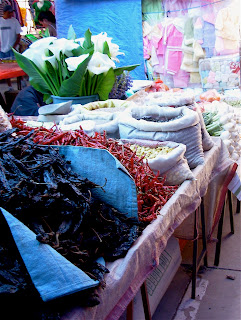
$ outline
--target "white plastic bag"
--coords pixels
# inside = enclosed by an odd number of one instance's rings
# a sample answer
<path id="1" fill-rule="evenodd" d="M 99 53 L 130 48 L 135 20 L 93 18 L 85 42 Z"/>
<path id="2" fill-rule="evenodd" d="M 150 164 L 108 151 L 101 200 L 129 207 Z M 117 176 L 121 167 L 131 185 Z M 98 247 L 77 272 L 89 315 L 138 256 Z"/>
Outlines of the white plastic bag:
<path id="1" fill-rule="evenodd" d="M 128 144 L 142 146 L 151 148 L 164 147 L 172 148 L 173 149 L 166 154 L 158 154 L 155 158 L 151 159 L 143 159 L 143 161 L 148 163 L 151 169 L 156 173 L 159 171 L 159 174 L 166 177 L 165 185 L 178 185 L 187 180 L 195 180 L 194 176 L 188 165 L 187 161 L 184 156 L 186 150 L 186 146 L 180 143 L 170 142 L 172 141 L 159 142 L 147 140 L 129 139 L 121 139 L 120 141 L 124 144 Z"/>
<path id="2" fill-rule="evenodd" d="M 10 122 L 6 113 L 0 105 L 0 133 L 6 131 L 4 130 L 12 129 L 12 126 Z"/>
<path id="3" fill-rule="evenodd" d="M 145 106 L 143 107 L 135 105 L 124 111 L 119 117 L 119 131 L 121 139 L 139 139 L 159 141 L 171 141 L 184 144 L 186 145 L 185 157 L 186 157 L 190 168 L 195 168 L 196 166 L 204 163 L 204 157 L 202 143 L 201 127 L 198 114 L 194 111 L 186 107 L 175 108 L 154 106 Z M 155 118 L 156 122 L 147 120 Z"/>
<path id="4" fill-rule="evenodd" d="M 105 131 L 108 137 L 119 139 L 118 115 L 129 106 L 130 106 L 134 103 L 128 101 L 116 99 L 108 99 L 110 100 L 92 102 L 85 105 L 76 105 L 73 107 L 73 111 L 68 114 L 64 118 L 60 123 L 60 127 L 64 130 L 70 127 L 73 129 L 77 129 L 81 126 L 85 125 L 86 121 L 90 121 L 95 124 L 92 129 L 92 133 L 96 131 L 102 133 Z M 91 131 L 86 131 L 87 133 L 91 135 Z"/>
<path id="5" fill-rule="evenodd" d="M 152 92 L 148 94 L 145 99 L 145 104 L 149 105 L 170 106 L 179 106 L 190 105 L 194 103 L 195 99 L 194 95 L 191 94 L 182 90 L 174 92 L 171 90 L 163 92 Z"/>

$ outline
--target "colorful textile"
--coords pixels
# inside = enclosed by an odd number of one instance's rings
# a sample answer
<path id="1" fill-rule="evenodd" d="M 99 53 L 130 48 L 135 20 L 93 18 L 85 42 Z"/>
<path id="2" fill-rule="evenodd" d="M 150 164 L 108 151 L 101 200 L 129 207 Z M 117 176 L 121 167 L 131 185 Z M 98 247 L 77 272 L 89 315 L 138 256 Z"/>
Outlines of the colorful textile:
<path id="1" fill-rule="evenodd" d="M 190 75 L 189 73 L 181 69 L 173 76 L 173 83 L 174 87 L 179 88 L 184 88 L 188 87 L 188 86 Z"/>
<path id="2" fill-rule="evenodd" d="M 198 17 L 195 23 L 194 24 L 194 39 L 198 41 L 200 43 L 206 54 L 206 57 L 210 57 L 213 56 L 215 44 L 216 37 L 215 34 L 215 25 L 210 23 L 206 21 L 201 17 Z"/>
<path id="3" fill-rule="evenodd" d="M 239 10 L 234 6 L 230 6 L 222 9 L 218 12 L 215 24 L 216 31 L 216 35 L 225 39 L 231 40 L 234 41 L 238 41 L 239 39 Z"/>
<path id="4" fill-rule="evenodd" d="M 38 2 L 33 3 L 33 7 L 35 11 L 35 15 L 34 22 L 37 24 L 39 24 L 38 17 L 40 13 L 41 12 L 45 12 L 50 10 L 51 6 L 52 5 L 50 1 L 44 1 L 44 3 L 42 7 L 40 8 L 39 9 Z"/>

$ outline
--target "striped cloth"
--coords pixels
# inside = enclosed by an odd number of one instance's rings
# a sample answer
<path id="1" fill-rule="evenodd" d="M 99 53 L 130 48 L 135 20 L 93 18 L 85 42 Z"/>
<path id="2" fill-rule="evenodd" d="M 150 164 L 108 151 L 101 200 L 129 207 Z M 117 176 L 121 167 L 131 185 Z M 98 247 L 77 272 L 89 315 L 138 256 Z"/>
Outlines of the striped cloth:
<path id="1" fill-rule="evenodd" d="M 228 186 L 228 189 L 236 196 L 239 201 L 241 201 L 241 169 L 239 165 L 238 169 L 235 174 L 232 180 L 231 181 Z"/>

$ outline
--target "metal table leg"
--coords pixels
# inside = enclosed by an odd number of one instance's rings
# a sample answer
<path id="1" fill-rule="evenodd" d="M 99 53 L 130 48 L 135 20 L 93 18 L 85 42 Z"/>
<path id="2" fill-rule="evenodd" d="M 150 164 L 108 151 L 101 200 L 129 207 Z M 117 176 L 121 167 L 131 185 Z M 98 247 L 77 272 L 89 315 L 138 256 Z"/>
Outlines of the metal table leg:
<path id="1" fill-rule="evenodd" d="M 145 280 L 141 287 L 141 293 L 142 297 L 143 305 L 145 316 L 145 320 L 151 320 L 151 314 L 149 302 L 148 294 L 146 286 L 146 283 Z"/>

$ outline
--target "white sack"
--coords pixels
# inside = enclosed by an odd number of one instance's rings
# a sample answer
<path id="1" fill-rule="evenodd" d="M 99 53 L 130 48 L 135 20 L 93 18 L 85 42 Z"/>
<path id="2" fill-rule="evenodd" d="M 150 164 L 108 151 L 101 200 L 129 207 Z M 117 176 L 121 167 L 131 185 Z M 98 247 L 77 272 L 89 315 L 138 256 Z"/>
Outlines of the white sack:
<path id="1" fill-rule="evenodd" d="M 148 105 L 170 106 L 179 106 L 190 105 L 194 103 L 195 101 L 195 97 L 194 95 L 189 93 L 189 92 L 180 91 L 174 92 L 170 90 L 169 91 L 161 92 L 152 92 L 148 94 L 145 99 L 145 104 Z"/>
<path id="2" fill-rule="evenodd" d="M 0 105 L 0 133 L 6 131 L 4 130 L 12 129 L 12 126 L 6 113 Z"/>
<path id="3" fill-rule="evenodd" d="M 171 141 L 184 144 L 186 145 L 185 157 L 186 157 L 190 168 L 195 168 L 196 166 L 204 163 L 204 157 L 202 143 L 201 127 L 198 114 L 194 111 L 186 107 L 172 108 L 168 107 L 150 106 L 140 107 L 142 106 L 136 106 L 126 109 L 119 117 L 119 131 L 121 139 L 139 139 L 159 141 Z M 162 122 L 153 122 L 141 119 L 144 117 L 152 117 Z"/>
<path id="4" fill-rule="evenodd" d="M 174 149 L 166 154 L 161 154 L 161 153 L 152 159 L 143 159 L 143 161 L 148 163 L 151 169 L 156 173 L 159 171 L 160 175 L 165 175 L 166 179 L 165 184 L 168 185 L 178 185 L 187 180 L 194 180 L 194 176 L 188 165 L 187 161 L 184 156 L 184 154 L 186 151 L 186 147 L 184 144 L 172 142 L 172 141 L 159 142 L 147 140 L 129 139 L 121 139 L 120 141 L 125 144 L 128 143 L 151 148 L 164 147 L 168 147 Z"/>

